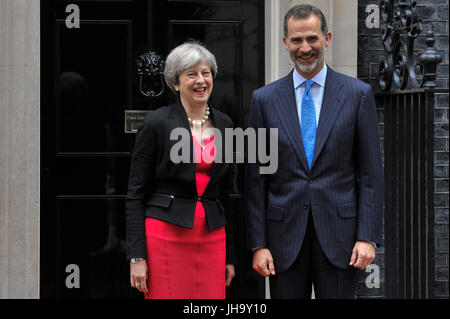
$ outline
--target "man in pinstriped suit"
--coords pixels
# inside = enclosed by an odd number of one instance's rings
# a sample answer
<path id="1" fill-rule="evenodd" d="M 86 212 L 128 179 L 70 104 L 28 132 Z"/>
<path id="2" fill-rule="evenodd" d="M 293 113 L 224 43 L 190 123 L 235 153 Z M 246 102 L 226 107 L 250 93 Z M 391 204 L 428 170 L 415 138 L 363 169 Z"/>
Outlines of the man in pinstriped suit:
<path id="1" fill-rule="evenodd" d="M 316 298 L 355 298 L 356 268 L 364 269 L 375 259 L 375 247 L 382 242 L 381 234 L 384 185 L 377 128 L 377 121 L 374 98 L 370 86 L 358 80 L 336 72 L 325 64 L 324 52 L 331 40 L 331 33 L 327 29 L 325 18 L 320 10 L 310 5 L 298 5 L 289 10 L 285 17 L 283 41 L 296 67 L 286 77 L 254 91 L 249 117 L 248 126 L 255 128 L 278 128 L 278 171 L 271 175 L 259 174 L 260 163 L 246 165 L 245 181 L 249 248 L 253 250 L 253 268 L 262 275 L 270 278 L 271 298 L 310 298 L 313 283 Z"/>

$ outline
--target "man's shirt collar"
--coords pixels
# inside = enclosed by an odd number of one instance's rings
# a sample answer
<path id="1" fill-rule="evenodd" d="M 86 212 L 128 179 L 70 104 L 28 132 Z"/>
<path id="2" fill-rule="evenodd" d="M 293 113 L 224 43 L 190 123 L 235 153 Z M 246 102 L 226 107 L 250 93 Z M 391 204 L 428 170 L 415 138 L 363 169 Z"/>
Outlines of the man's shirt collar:
<path id="1" fill-rule="evenodd" d="M 327 66 L 325 62 L 324 65 L 320 72 L 314 76 L 311 80 L 318 84 L 322 87 L 325 87 L 325 83 L 327 72 Z M 294 85 L 294 89 L 296 89 L 306 81 L 307 79 L 297 72 L 297 71 L 294 67 L 293 77 Z"/>

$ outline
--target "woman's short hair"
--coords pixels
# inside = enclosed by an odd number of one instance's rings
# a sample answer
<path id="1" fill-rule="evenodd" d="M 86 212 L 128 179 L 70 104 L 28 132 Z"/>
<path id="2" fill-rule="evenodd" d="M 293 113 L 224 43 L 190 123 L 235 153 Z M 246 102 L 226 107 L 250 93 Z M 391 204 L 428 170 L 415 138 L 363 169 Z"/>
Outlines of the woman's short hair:
<path id="1" fill-rule="evenodd" d="M 217 65 L 215 57 L 211 52 L 198 42 L 190 41 L 182 44 L 173 49 L 166 58 L 164 73 L 165 80 L 170 89 L 175 92 L 173 85 L 178 83 L 179 75 L 185 70 L 194 66 L 200 62 L 206 62 L 210 67 L 213 77 L 215 77 L 217 73 Z"/>

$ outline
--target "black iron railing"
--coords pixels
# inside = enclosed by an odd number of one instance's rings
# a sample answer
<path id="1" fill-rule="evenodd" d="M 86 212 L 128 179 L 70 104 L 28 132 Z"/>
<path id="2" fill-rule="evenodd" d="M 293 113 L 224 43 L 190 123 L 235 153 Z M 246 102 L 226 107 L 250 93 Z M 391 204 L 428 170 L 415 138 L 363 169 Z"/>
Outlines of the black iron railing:
<path id="1" fill-rule="evenodd" d="M 381 32 L 386 56 L 380 64 L 379 85 L 382 91 L 376 94 L 377 106 L 384 115 L 385 210 L 385 297 L 390 298 L 433 298 L 435 269 L 434 264 L 434 113 L 436 68 L 443 58 L 433 49 L 434 41 L 433 32 L 428 32 L 426 42 L 428 47 L 414 58 L 414 40 L 420 35 L 422 28 L 421 22 L 417 15 L 414 1 L 380 0 L 381 16 Z"/>
<path id="2" fill-rule="evenodd" d="M 419 89 L 392 93 L 377 94 L 377 102 L 384 112 L 385 191 L 385 272 L 386 298 L 432 298 L 434 288 L 434 164 L 433 159 L 434 147 L 434 92 Z"/>

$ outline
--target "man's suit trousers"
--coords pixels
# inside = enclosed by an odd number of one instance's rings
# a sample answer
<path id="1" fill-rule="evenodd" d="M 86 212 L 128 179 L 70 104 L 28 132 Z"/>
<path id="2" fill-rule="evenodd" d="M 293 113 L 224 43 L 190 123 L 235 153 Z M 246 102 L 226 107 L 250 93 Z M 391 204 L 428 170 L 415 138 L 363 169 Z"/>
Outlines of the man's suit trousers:
<path id="1" fill-rule="evenodd" d="M 312 286 L 314 284 L 314 290 L 315 298 L 320 299 L 354 299 L 356 295 L 356 278 L 357 270 L 351 266 L 347 269 L 340 269 L 330 263 L 323 252 L 317 237 L 311 214 L 309 213 L 307 230 L 303 244 L 299 254 L 295 261 L 288 270 L 270 277 L 270 293 L 272 299 L 310 299 Z M 276 270 L 276 259 L 275 262 L 275 272 Z"/>

